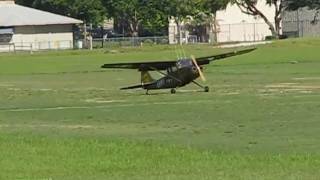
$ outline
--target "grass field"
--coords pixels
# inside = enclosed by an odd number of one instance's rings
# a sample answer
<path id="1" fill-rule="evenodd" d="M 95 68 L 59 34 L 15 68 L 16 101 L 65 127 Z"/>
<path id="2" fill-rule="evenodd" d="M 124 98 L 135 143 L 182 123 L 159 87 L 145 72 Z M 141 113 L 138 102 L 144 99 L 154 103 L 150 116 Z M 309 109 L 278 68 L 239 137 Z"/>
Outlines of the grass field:
<path id="1" fill-rule="evenodd" d="M 144 95 L 145 91 L 118 91 L 119 87 L 135 84 L 140 81 L 139 73 L 133 70 L 103 70 L 99 67 L 105 63 L 117 62 L 166 60 L 175 59 L 174 46 L 159 46 L 110 50 L 50 52 L 32 54 L 0 54 L 0 179 L 26 179 L 30 180 L 61 179 L 242 179 L 320 179 L 320 39 L 297 39 L 276 42 L 272 44 L 260 46 L 255 52 L 214 63 L 206 67 L 205 74 L 212 91 L 208 93 L 200 92 L 194 84 L 178 90 L 177 94 L 172 95 L 167 91 L 153 91 L 150 96 Z M 187 54 L 202 56 L 226 52 L 235 49 L 218 49 L 203 45 L 185 47 Z"/>

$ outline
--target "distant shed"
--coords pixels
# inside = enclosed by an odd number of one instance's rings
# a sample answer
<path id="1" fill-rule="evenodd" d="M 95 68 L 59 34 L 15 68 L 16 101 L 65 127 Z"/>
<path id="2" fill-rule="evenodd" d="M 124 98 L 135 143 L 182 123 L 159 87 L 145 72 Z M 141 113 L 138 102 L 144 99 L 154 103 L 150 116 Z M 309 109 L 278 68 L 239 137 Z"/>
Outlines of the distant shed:
<path id="1" fill-rule="evenodd" d="M 7 51 L 13 48 L 13 46 L 18 49 L 27 49 L 31 48 L 34 50 L 57 49 L 69 49 L 73 48 L 73 25 L 84 23 L 82 21 L 72 18 L 51 13 L 31 8 L 18 5 L 13 1 L 7 0 L 0 0 L 0 51 Z"/>

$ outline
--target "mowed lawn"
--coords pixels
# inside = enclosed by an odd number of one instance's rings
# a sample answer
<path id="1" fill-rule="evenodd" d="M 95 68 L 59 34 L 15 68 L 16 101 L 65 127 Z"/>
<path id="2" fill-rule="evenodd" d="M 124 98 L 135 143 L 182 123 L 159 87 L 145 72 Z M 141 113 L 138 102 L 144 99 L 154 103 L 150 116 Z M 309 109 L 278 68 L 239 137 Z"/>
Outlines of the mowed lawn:
<path id="1" fill-rule="evenodd" d="M 155 46 L 139 48 L 124 48 L 111 50 L 48 52 L 30 54 L 0 54 L 0 179 L 163 179 L 320 179 L 320 39 L 292 39 L 259 46 L 255 52 L 213 63 L 205 67 L 206 84 L 211 88 L 209 93 L 201 92 L 197 86 L 191 85 L 177 90 L 177 94 L 172 95 L 168 90 L 151 91 L 151 95 L 144 95 L 144 90 L 120 91 L 120 87 L 140 83 L 140 74 L 135 70 L 111 70 L 99 69 L 103 63 L 172 60 L 176 58 L 175 46 Z M 219 49 L 204 45 L 183 46 L 187 55 L 204 56 L 237 50 L 238 49 Z M 156 77 L 161 77 L 156 73 L 152 73 Z"/>

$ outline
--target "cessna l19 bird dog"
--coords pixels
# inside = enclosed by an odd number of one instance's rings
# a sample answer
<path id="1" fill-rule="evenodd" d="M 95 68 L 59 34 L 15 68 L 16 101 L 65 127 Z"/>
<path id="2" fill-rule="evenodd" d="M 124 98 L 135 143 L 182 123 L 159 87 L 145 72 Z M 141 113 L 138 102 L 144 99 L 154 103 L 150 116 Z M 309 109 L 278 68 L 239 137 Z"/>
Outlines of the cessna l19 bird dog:
<path id="1" fill-rule="evenodd" d="M 149 90 L 164 89 L 171 89 L 172 94 L 176 93 L 176 88 L 185 86 L 190 83 L 193 83 L 202 88 L 205 92 L 209 92 L 209 87 L 203 86 L 195 81 L 199 77 L 204 81 L 206 80 L 203 74 L 202 70 L 202 66 L 208 64 L 213 61 L 219 60 L 230 57 L 245 54 L 255 50 L 255 49 L 249 49 L 222 54 L 212 56 L 196 58 L 192 56 L 190 59 L 184 58 L 177 61 L 169 61 L 147 62 L 127 63 L 105 64 L 101 68 L 109 68 L 132 69 L 138 69 L 141 73 L 141 84 L 133 86 L 121 88 L 121 90 L 134 89 L 141 88 L 147 90 L 146 93 L 147 95 Z M 149 73 L 149 71 L 156 71 L 163 75 L 163 77 L 157 80 L 153 79 Z"/>

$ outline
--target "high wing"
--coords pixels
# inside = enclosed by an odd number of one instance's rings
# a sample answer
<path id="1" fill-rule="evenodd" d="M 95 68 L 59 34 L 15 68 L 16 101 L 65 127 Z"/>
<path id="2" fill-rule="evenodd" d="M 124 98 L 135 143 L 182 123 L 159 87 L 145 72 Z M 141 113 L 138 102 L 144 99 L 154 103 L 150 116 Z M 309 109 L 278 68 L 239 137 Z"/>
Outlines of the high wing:
<path id="1" fill-rule="evenodd" d="M 110 68 L 129 69 L 137 69 L 140 71 L 149 71 L 158 70 L 156 71 L 166 70 L 171 67 L 176 65 L 176 60 L 174 61 L 166 61 L 146 62 L 127 63 L 123 63 L 105 64 L 100 68 Z M 248 49 L 244 50 L 231 52 L 222 54 L 204 57 L 196 58 L 198 65 L 206 65 L 213 61 L 219 60 L 234 56 L 245 54 L 255 50 L 257 48 L 251 48 L 253 49 Z"/>
<path id="2" fill-rule="evenodd" d="M 146 62 L 128 63 L 121 63 L 109 64 L 105 64 L 100 68 L 111 68 L 128 69 L 137 69 L 140 71 L 144 71 L 161 70 L 165 70 L 175 65 L 176 63 L 176 61 L 157 61 L 155 62 Z"/>
<path id="3" fill-rule="evenodd" d="M 238 51 L 231 52 L 217 55 L 210 56 L 204 57 L 196 58 L 198 65 L 206 65 L 213 61 L 215 61 L 223 59 L 234 56 L 236 56 L 252 52 L 252 51 L 256 50 L 256 48 L 252 48 L 250 49 L 249 49 Z"/>

